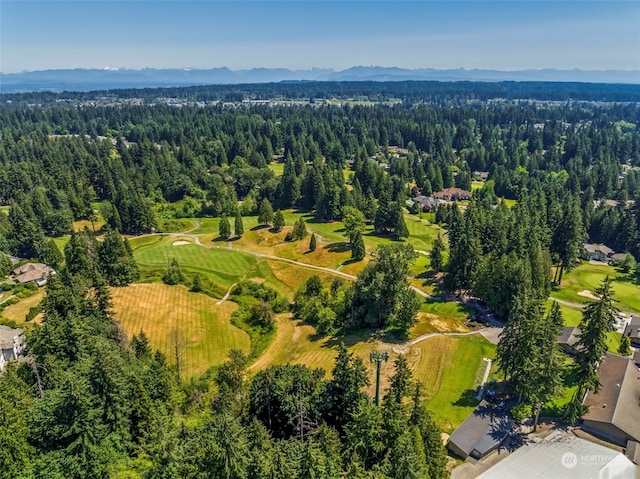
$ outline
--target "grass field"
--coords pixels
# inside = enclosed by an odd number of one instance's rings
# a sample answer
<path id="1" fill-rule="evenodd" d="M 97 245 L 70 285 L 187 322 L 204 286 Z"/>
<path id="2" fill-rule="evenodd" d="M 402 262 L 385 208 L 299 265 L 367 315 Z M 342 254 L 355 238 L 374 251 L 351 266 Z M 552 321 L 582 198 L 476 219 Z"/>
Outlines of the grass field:
<path id="1" fill-rule="evenodd" d="M 472 192 L 476 190 L 481 189 L 484 185 L 484 181 L 476 180 L 472 180 L 471 185 L 471 190 Z"/>
<path id="2" fill-rule="evenodd" d="M 83 231 L 87 227 L 90 231 L 94 231 L 98 232 L 104 227 L 105 223 L 104 219 L 100 218 L 92 224 L 89 220 L 79 220 L 73 222 L 73 231 Z"/>
<path id="3" fill-rule="evenodd" d="M 37 293 L 32 296 L 22 299 L 17 303 L 6 307 L 2 312 L 2 316 L 6 317 L 7 319 L 15 321 L 19 327 L 24 327 L 30 324 L 37 323 L 40 319 L 42 315 L 38 315 L 32 322 L 28 323 L 25 322 L 25 318 L 31 307 L 37 306 L 41 302 L 44 297 L 45 292 L 44 289 L 40 289 Z"/>
<path id="4" fill-rule="evenodd" d="M 257 216 L 244 216 L 243 221 L 245 232 L 243 236 L 233 242 L 234 247 L 253 251 L 264 254 L 270 254 L 297 261 L 334 268 L 341 266 L 349 266 L 350 251 L 347 245 L 342 222 L 319 222 L 310 214 L 293 210 L 284 210 L 283 214 L 285 219 L 285 228 L 281 233 L 274 233 L 270 228 L 260 228 L 257 221 Z M 405 241 L 419 251 L 426 253 L 431 250 L 433 242 L 442 229 L 413 215 L 405 215 L 405 220 L 411 236 Z M 308 237 L 298 242 L 288 243 L 284 241 L 284 236 L 301 216 L 306 223 L 308 231 L 317 235 L 319 242 L 318 250 L 313 253 L 308 252 Z M 199 218 L 199 227 L 190 233 L 207 236 L 200 239 L 204 243 L 218 238 L 219 218 Z M 379 244 L 388 244 L 392 239 L 374 235 L 372 226 L 368 225 L 363 237 L 368 251 L 373 251 Z M 411 270 L 416 275 L 422 273 L 428 264 L 428 257 L 423 253 Z M 348 269 L 358 272 L 363 266 L 353 265 Z M 193 223 L 197 219 L 188 219 Z"/>
<path id="5" fill-rule="evenodd" d="M 192 231 L 192 233 L 197 234 L 207 234 L 218 233 L 219 228 L 219 224 L 220 218 L 198 218 L 197 220 L 199 223 L 199 227 Z M 245 217 L 247 218 L 243 218 L 243 223 L 246 231 L 248 228 L 248 222 L 250 217 Z M 196 219 L 189 219 L 195 223 Z"/>
<path id="6" fill-rule="evenodd" d="M 151 284 L 135 284 L 125 287 L 112 289 L 113 301 L 117 319 L 129 337 L 139 333 L 142 328 L 149 338 L 151 345 L 166 354 L 170 364 L 174 364 L 170 337 L 173 330 L 178 330 L 185 339 L 183 369 L 186 375 L 203 374 L 209 367 L 223 363 L 231 349 L 240 349 L 248 353 L 250 344 L 248 334 L 229 323 L 231 315 L 238 305 L 229 301 L 218 305 L 214 299 L 201 293 L 191 293 L 183 286 L 169 286 L 158 283 Z"/>
<path id="7" fill-rule="evenodd" d="M 167 256 L 171 255 L 176 258 L 183 272 L 190 274 L 197 273 L 224 289 L 243 278 L 248 279 L 256 278 L 291 299 L 301 284 L 316 273 L 328 282 L 337 276 L 288 263 L 258 257 L 237 250 L 214 246 L 226 244 L 213 241 L 205 236 L 199 239 L 208 247 L 196 245 L 191 237 L 169 236 L 147 236 L 132 239 L 130 243 L 141 271 L 162 273 L 166 267 Z M 290 249 L 292 259 L 301 260 L 296 255 L 307 258 L 301 251 L 305 248 L 297 242 L 291 243 L 283 243 L 284 232 L 277 234 L 270 233 L 266 228 L 250 232 L 247 236 L 253 235 L 254 239 L 264 235 L 264 241 L 258 241 L 255 247 L 250 249 L 273 254 L 273 245 L 266 245 L 265 242 L 273 241 Z M 244 239 L 232 243 L 235 248 L 245 248 L 251 240 L 246 238 L 247 244 L 243 244 Z M 320 249 L 310 255 L 318 257 L 327 254 Z M 189 244 L 173 245 L 182 241 Z M 303 240 L 304 245 L 309 240 Z M 307 259 L 309 263 L 317 264 Z"/>
<path id="8" fill-rule="evenodd" d="M 181 268 L 187 271 L 200 274 L 210 279 L 215 284 L 228 287 L 250 271 L 256 261 L 255 257 L 249 254 L 222 248 L 207 248 L 193 244 L 189 238 L 152 236 L 132 240 L 131 245 L 134 252 L 134 256 L 141 270 L 152 271 L 165 271 L 168 257 L 175 257 Z M 190 243 L 174 247 L 175 242 L 183 240 Z"/>
<path id="9" fill-rule="evenodd" d="M 478 403 L 475 397 L 479 383 L 480 371 L 483 365 L 483 358 L 495 358 L 495 347 L 480 335 L 458 336 L 436 336 L 423 341 L 412 347 L 409 353 L 415 379 L 423 383 L 428 407 L 436 413 L 436 421 L 444 432 L 450 433 L 462 422 Z"/>
<path id="10" fill-rule="evenodd" d="M 166 233 L 173 232 L 181 232 L 190 230 L 195 228 L 195 224 L 193 220 L 189 219 L 157 219 L 157 231 Z"/>
<path id="11" fill-rule="evenodd" d="M 57 237 L 53 238 L 53 240 L 56 245 L 60 251 L 64 256 L 64 248 L 69 241 L 70 239 L 70 235 L 63 235 L 65 236 Z"/>
<path id="12" fill-rule="evenodd" d="M 601 264 L 591 264 L 587 262 L 583 263 L 563 276 L 561 287 L 552 290 L 552 297 L 575 303 L 587 303 L 590 299 L 577 293 L 585 291 L 593 292 L 607 275 L 612 279 L 612 285 L 614 292 L 614 299 L 618 308 L 625 311 L 640 313 L 640 283 L 637 276 L 623 273 L 613 266 Z"/>
<path id="13" fill-rule="evenodd" d="M 282 176 L 284 169 L 284 163 L 282 162 L 272 162 L 268 164 L 268 168 L 272 171 L 273 171 L 276 177 L 276 178 Z"/>

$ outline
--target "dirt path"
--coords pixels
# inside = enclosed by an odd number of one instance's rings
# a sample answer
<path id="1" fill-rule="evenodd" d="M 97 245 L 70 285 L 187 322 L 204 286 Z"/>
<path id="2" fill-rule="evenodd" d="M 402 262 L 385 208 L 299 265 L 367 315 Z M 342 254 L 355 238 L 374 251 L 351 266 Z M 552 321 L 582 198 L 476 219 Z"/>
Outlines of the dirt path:
<path id="1" fill-rule="evenodd" d="M 1 301 L 0 300 L 0 304 L 3 304 L 13 298 L 17 296 L 17 295 L 13 294 L 15 295 L 12 295 L 6 298 Z"/>
<path id="2" fill-rule="evenodd" d="M 219 305 L 226 301 L 230 295 L 232 290 L 237 284 L 238 283 L 235 283 L 231 285 L 223 297 L 217 302 L 216 301 L 216 305 Z"/>
<path id="3" fill-rule="evenodd" d="M 190 233 L 196 230 L 200 227 L 200 220 L 194 220 L 194 227 L 187 230 L 182 233 Z"/>
<path id="4" fill-rule="evenodd" d="M 485 336 L 484 332 L 495 330 L 501 330 L 501 328 L 482 328 L 477 330 L 462 333 L 456 332 L 443 332 L 430 333 L 422 335 L 401 345 L 403 347 L 409 347 L 430 338 L 440 336 L 467 336 L 475 334 L 480 334 L 491 342 L 493 342 L 495 335 L 489 335 Z M 497 341 L 493 343 L 497 345 Z"/>
<path id="5" fill-rule="evenodd" d="M 557 302 L 562 305 L 574 308 L 581 309 L 585 307 L 585 304 L 580 303 L 576 303 L 558 299 L 553 297 L 548 298 L 550 299 Z"/>

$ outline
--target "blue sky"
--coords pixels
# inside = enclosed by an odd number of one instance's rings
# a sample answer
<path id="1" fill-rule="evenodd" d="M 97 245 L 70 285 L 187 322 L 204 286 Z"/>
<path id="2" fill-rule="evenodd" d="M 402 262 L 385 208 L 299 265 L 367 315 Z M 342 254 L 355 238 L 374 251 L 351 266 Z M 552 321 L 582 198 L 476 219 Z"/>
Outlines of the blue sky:
<path id="1" fill-rule="evenodd" d="M 640 1 L 495 1 L 303 1 L 141 1 L 113 0 L 108 2 L 87 0 L 57 1 L 0 0 L 0 70 L 4 73 L 55 68 L 206 68 L 226 66 L 232 69 L 260 67 L 281 67 L 293 69 L 324 68 L 342 69 L 357 65 L 395 66 L 409 68 L 486 68 L 504 70 L 560 68 L 640 70 Z"/>

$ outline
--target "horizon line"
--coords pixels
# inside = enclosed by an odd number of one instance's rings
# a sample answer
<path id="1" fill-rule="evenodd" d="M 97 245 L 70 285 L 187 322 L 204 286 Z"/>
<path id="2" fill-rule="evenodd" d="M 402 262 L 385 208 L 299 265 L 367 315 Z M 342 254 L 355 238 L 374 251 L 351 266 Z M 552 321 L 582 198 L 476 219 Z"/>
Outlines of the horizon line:
<path id="1" fill-rule="evenodd" d="M 109 66 L 101 67 L 69 67 L 51 68 L 5 72 L 0 70 L 0 74 L 5 75 L 14 75 L 28 73 L 59 71 L 93 70 L 107 72 L 132 71 L 155 70 L 161 71 L 166 70 L 198 71 L 219 70 L 225 69 L 234 72 L 239 72 L 257 70 L 287 70 L 292 72 L 309 71 L 307 72 L 327 70 L 333 71 L 338 73 L 357 68 L 370 68 L 393 69 L 412 71 L 426 70 L 441 71 L 491 71 L 505 73 L 550 71 L 565 72 L 617 72 L 640 73 L 640 69 L 593 69 L 571 68 L 562 69 L 553 67 L 518 69 L 508 69 L 473 67 L 439 68 L 425 66 L 423 67 L 408 67 L 373 65 L 355 65 L 342 69 L 337 69 L 333 67 L 320 67 L 296 68 L 276 66 L 272 67 L 259 66 L 255 66 L 248 68 L 233 69 L 225 65 L 221 66 L 201 67 L 160 67 L 148 66 L 135 68 L 125 67 L 113 67 Z"/>

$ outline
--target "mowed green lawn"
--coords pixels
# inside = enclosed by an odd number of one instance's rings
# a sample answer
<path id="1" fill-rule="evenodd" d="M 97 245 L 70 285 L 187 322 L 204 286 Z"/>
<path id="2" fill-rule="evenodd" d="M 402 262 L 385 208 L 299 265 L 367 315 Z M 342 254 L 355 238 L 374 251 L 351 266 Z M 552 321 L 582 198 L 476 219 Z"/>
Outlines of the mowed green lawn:
<path id="1" fill-rule="evenodd" d="M 608 275 L 612 280 L 612 287 L 614 291 L 614 299 L 618 308 L 625 311 L 640 313 L 640 284 L 637 276 L 623 273 L 616 268 L 609 265 L 591 264 L 587 262 L 583 263 L 563 276 L 561 287 L 553 289 L 551 296 L 562 300 L 577 303 L 588 303 L 591 299 L 577 293 L 588 291 L 592 292 L 601 285 L 604 278 Z"/>
<path id="2" fill-rule="evenodd" d="M 129 338 L 143 330 L 148 337 L 153 348 L 157 348 L 166 355 L 169 364 L 174 365 L 175 359 L 172 336 L 172 332 L 177 330 L 183 343 L 183 370 L 186 376 L 204 373 L 210 367 L 220 364 L 225 361 L 231 349 L 239 349 L 248 354 L 250 342 L 248 334 L 231 324 L 230 318 L 237 305 L 231 302 L 218 303 L 214 299 L 204 294 L 189 292 L 185 286 L 170 286 L 160 283 L 135 284 L 119 288 L 111 288 L 116 318 Z"/>
<path id="3" fill-rule="evenodd" d="M 268 166 L 269 169 L 274 172 L 276 178 L 282 176 L 284 169 L 284 163 L 282 162 L 270 162 Z"/>
<path id="4" fill-rule="evenodd" d="M 185 238 L 191 244 L 174 245 L 182 239 L 178 237 L 169 237 L 154 236 L 132 239 L 131 244 L 134 253 L 134 257 L 142 271 L 162 271 L 166 268 L 168 257 L 174 257 L 182 269 L 208 277 L 212 282 L 222 286 L 230 286 L 249 271 L 256 264 L 256 258 L 249 254 L 222 248 L 207 248 L 193 244 L 191 239 Z"/>
<path id="5" fill-rule="evenodd" d="M 578 326 L 582 318 L 582 309 L 571 307 L 566 305 L 560 304 L 560 308 L 562 313 L 565 326 L 571 326 L 573 327 Z M 622 334 L 618 332 L 611 332 L 607 334 L 607 346 L 609 351 L 617 354 L 621 342 Z M 547 312 L 551 309 L 552 299 L 549 299 L 545 305 Z"/>
<path id="6" fill-rule="evenodd" d="M 495 355 L 495 346 L 478 334 L 468 336 L 438 336 L 427 339 L 413 346 L 411 350 L 419 350 L 419 356 L 413 368 L 414 378 L 423 384 L 428 408 L 435 412 L 437 424 L 446 432 L 450 433 L 461 424 L 478 403 L 475 398 L 481 377 L 486 365 L 482 358 L 494 359 Z"/>

